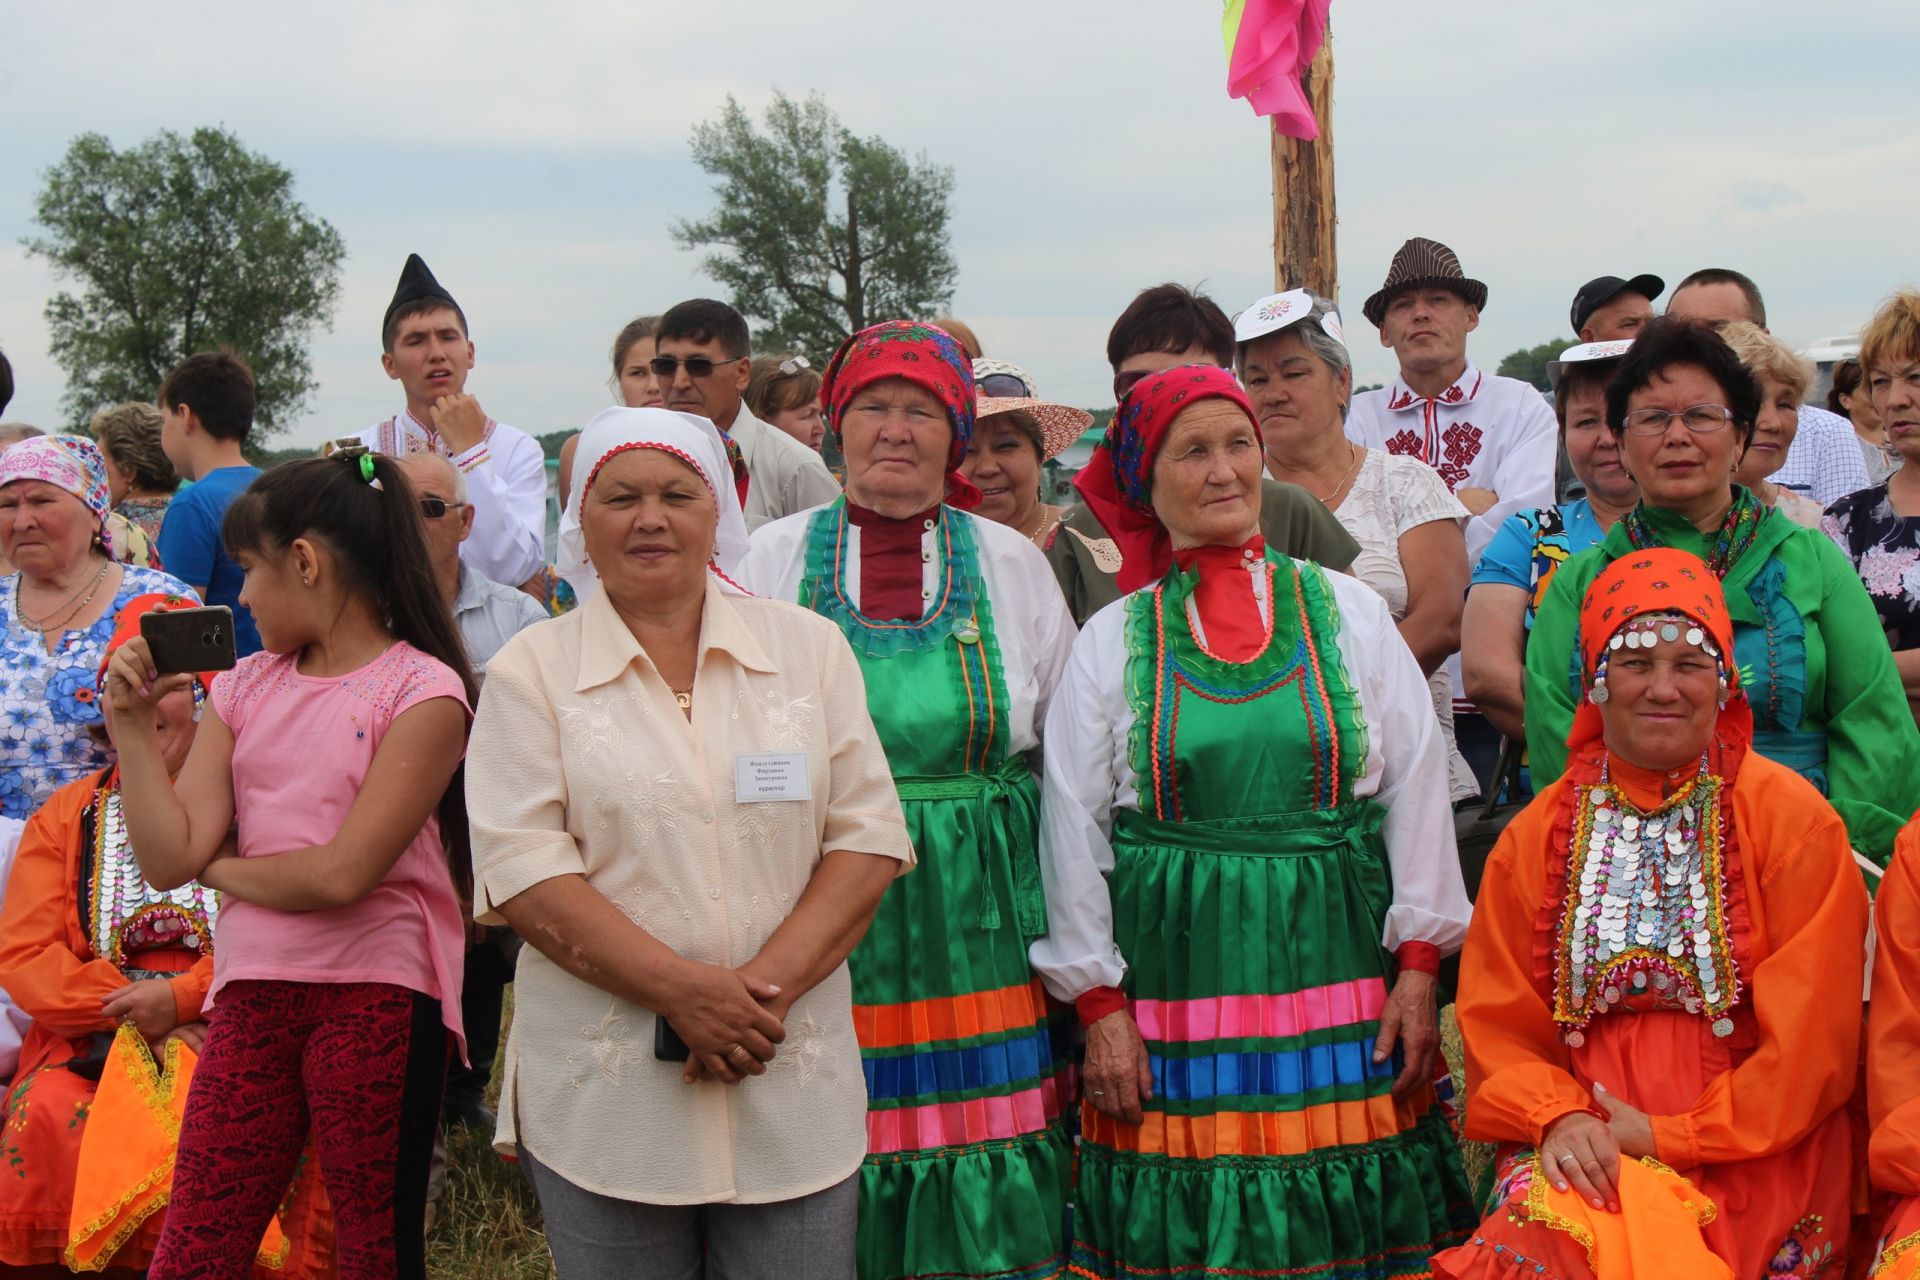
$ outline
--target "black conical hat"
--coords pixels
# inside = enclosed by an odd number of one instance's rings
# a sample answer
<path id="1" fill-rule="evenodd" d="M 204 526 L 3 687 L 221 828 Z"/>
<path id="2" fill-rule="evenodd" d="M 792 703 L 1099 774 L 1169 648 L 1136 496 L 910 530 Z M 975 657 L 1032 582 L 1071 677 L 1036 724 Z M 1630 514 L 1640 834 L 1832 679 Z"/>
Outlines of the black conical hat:
<path id="1" fill-rule="evenodd" d="M 409 255 L 398 282 L 395 293 L 383 318 L 383 332 L 397 310 L 410 304 L 429 299 L 439 300 L 458 311 L 459 307 L 453 297 L 436 279 L 418 253 Z"/>

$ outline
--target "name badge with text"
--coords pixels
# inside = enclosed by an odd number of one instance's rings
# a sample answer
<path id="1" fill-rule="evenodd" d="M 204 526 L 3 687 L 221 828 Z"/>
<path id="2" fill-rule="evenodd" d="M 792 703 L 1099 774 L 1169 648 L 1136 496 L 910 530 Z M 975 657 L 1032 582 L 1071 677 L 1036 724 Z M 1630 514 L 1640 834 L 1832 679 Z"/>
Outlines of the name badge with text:
<path id="1" fill-rule="evenodd" d="M 811 800 L 811 784 L 807 753 L 736 754 L 736 803 Z"/>

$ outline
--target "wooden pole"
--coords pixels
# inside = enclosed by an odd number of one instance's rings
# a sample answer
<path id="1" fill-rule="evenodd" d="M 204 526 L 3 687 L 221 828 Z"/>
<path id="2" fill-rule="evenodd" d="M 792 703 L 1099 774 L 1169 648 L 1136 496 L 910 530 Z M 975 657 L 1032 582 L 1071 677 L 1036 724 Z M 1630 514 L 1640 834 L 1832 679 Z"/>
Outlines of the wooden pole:
<path id="1" fill-rule="evenodd" d="M 1274 275 L 1276 291 L 1302 287 L 1329 298 L 1337 298 L 1336 216 L 1331 105 L 1334 73 L 1330 31 L 1303 77 L 1303 85 L 1319 125 L 1319 137 L 1313 141 L 1287 137 L 1275 131 L 1271 133 L 1274 219 Z"/>

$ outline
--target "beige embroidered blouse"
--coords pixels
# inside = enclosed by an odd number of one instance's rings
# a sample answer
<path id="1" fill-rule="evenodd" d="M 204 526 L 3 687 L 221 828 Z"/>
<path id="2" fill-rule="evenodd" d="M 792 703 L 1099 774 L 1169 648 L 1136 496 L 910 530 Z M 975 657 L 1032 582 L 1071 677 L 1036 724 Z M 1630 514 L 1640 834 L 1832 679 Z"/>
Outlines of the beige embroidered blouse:
<path id="1" fill-rule="evenodd" d="M 868 715 L 862 675 L 842 635 L 831 623 L 791 604 L 724 594 L 709 583 L 690 721 L 601 590 L 571 613 L 521 632 L 491 661 L 466 763 L 478 917 L 494 923 L 492 908 L 549 877 L 578 873 L 629 917 L 684 958 L 734 967 L 751 960 L 795 905 L 825 852 L 837 849 L 914 860 L 886 758 Z M 521 1144 L 552 1170 L 596 1194 L 658 1204 L 777 1202 L 823 1189 L 851 1175 L 864 1157 L 866 1095 L 845 964 L 793 1006 L 786 1037 L 767 1073 L 736 1086 L 682 1083 L 682 1065 L 654 1059 L 655 1014 L 574 978 L 529 945 L 518 962 L 514 1019 L 506 1047 L 498 1147 Z M 802 753 L 810 798 L 737 803 L 736 764 Z"/>

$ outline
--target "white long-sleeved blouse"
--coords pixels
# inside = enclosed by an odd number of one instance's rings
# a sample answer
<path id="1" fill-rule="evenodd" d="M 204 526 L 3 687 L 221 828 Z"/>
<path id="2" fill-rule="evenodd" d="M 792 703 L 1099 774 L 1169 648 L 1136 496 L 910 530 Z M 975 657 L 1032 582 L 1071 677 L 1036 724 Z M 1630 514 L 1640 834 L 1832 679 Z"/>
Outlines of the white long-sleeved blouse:
<path id="1" fill-rule="evenodd" d="M 1081 631 L 1046 718 L 1040 852 L 1050 931 L 1029 950 L 1032 964 L 1054 996 L 1069 1001 L 1095 988 L 1119 986 L 1127 966 L 1114 941 L 1111 902 L 1105 878 L 1115 864 L 1109 840 L 1114 809 L 1139 809 L 1139 786 L 1128 753 L 1135 712 L 1125 693 L 1125 599 L 1100 610 Z M 1354 783 L 1355 798 L 1373 798 L 1385 806 L 1384 836 L 1394 892 L 1381 939 L 1389 951 L 1407 942 L 1426 942 L 1450 954 L 1463 942 L 1470 913 L 1457 856 L 1444 741 L 1437 730 L 1430 691 L 1379 595 L 1353 578 L 1327 574 L 1341 620 L 1336 643 L 1358 696 L 1369 744 L 1363 773 Z"/>

